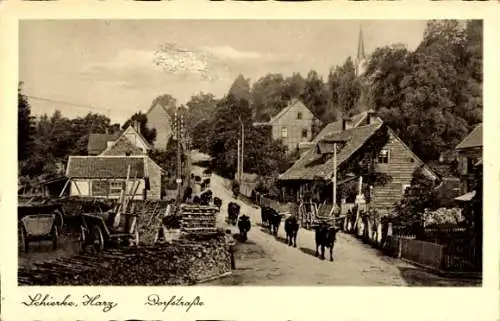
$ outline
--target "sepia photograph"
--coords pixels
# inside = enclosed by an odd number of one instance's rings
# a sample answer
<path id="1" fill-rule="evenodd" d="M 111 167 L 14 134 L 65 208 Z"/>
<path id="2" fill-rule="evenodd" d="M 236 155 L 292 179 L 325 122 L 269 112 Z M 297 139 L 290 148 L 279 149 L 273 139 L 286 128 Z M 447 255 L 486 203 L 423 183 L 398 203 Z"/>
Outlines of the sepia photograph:
<path id="1" fill-rule="evenodd" d="M 19 286 L 187 286 L 332 286 L 481 287 L 483 270 L 483 20 L 157 20 L 19 20 L 18 151 L 18 259 L 17 282 Z"/>

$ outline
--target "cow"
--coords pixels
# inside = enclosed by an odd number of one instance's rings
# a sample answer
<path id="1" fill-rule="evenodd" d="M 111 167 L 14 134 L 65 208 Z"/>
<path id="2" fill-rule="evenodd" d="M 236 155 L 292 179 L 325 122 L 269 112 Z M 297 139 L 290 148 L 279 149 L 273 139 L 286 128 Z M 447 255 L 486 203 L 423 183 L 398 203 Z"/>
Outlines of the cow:
<path id="1" fill-rule="evenodd" d="M 214 206 L 215 204 L 216 208 L 217 206 L 220 213 L 220 209 L 222 205 L 222 200 L 219 198 L 218 197 L 214 197 L 213 200 Z"/>
<path id="2" fill-rule="evenodd" d="M 230 202 L 228 205 L 228 217 L 229 221 L 232 225 L 236 225 L 237 220 L 240 212 L 240 205 L 234 202 Z"/>
<path id="3" fill-rule="evenodd" d="M 336 239 L 336 234 L 338 230 L 335 226 L 332 226 L 326 222 L 320 222 L 315 228 L 315 234 L 316 248 L 315 255 L 317 258 L 320 254 L 320 259 L 323 260 L 325 259 L 325 247 L 329 248 L 330 254 L 330 261 L 333 261 L 333 250 Z M 321 255 L 318 250 L 321 246 Z"/>
<path id="4" fill-rule="evenodd" d="M 269 208 L 267 207 L 261 207 L 261 218 L 262 226 L 267 227 L 269 223 Z"/>
<path id="5" fill-rule="evenodd" d="M 212 196 L 213 194 L 211 190 L 207 190 L 202 193 L 201 192 L 200 199 L 201 199 L 200 204 L 203 205 L 209 205 L 212 199 Z"/>
<path id="6" fill-rule="evenodd" d="M 242 215 L 238 220 L 238 227 L 240 234 L 240 235 L 242 242 L 245 242 L 247 239 L 247 234 L 250 230 L 251 229 L 251 225 L 250 218 L 246 215 Z"/>
<path id="7" fill-rule="evenodd" d="M 187 200 L 188 200 L 192 197 L 193 191 L 192 187 L 188 186 L 184 192 L 183 198 L 183 202 L 187 202 Z"/>
<path id="8" fill-rule="evenodd" d="M 286 234 L 286 239 L 289 246 L 297 247 L 296 246 L 296 241 L 299 228 L 299 225 L 298 220 L 296 216 L 292 215 L 286 219 L 284 223 L 284 227 Z"/>
<path id="9" fill-rule="evenodd" d="M 276 236 L 278 232 L 282 217 L 283 216 L 273 209 L 269 207 L 263 209 L 268 223 L 267 227 L 268 227 L 270 234 L 274 235 Z"/>

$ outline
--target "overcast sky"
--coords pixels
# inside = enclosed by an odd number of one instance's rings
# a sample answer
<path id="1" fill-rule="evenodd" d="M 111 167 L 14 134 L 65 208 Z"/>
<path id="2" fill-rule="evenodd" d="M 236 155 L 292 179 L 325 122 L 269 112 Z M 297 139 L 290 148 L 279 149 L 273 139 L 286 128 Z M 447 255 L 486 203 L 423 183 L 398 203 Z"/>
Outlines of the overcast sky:
<path id="1" fill-rule="evenodd" d="M 362 25 L 367 55 L 377 47 L 397 43 L 403 43 L 413 50 L 421 40 L 426 21 L 411 21 L 299 20 L 277 20 L 273 21 L 255 20 L 197 20 L 117 20 L 111 21 L 99 20 L 21 21 L 19 46 L 20 80 L 24 82 L 24 91 L 27 95 L 110 110 L 109 115 L 106 111 L 30 99 L 34 114 L 52 113 L 57 108 L 67 117 L 83 116 L 90 111 L 106 113 L 114 122 L 123 122 L 136 111 L 146 111 L 155 97 L 165 93 L 171 94 L 181 103 L 185 103 L 192 95 L 201 91 L 214 93 L 218 97 L 224 95 L 235 78 L 240 73 L 254 81 L 270 72 L 279 72 L 289 76 L 292 72 L 300 72 L 305 76 L 310 69 L 315 69 L 324 77 L 330 68 L 343 63 L 348 56 L 355 56 L 359 31 Z M 158 54 L 160 48 L 169 54 Z"/>

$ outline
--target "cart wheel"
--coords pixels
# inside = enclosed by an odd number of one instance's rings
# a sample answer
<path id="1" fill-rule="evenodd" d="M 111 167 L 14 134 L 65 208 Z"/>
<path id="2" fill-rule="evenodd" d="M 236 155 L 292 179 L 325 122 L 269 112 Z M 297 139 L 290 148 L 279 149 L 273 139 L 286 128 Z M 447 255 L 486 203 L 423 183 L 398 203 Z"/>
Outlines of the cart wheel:
<path id="1" fill-rule="evenodd" d="M 58 230 L 57 226 L 54 226 L 52 242 L 53 244 L 53 250 L 56 250 L 58 246 L 59 240 L 59 228 Z"/>
<path id="2" fill-rule="evenodd" d="M 90 237 L 90 244 L 95 251 L 98 252 L 102 251 L 104 248 L 104 237 L 101 228 L 98 226 L 94 226 L 92 229 Z"/>

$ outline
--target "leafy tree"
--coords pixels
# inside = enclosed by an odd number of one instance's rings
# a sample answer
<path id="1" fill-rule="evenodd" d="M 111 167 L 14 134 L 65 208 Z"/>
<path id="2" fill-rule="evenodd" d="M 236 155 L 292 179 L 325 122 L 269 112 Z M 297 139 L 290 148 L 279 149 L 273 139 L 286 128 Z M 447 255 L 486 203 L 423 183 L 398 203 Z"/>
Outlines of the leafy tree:
<path id="1" fill-rule="evenodd" d="M 327 121 L 325 117 L 329 108 L 330 104 L 329 95 L 327 87 L 321 76 L 314 70 L 311 70 L 308 74 L 305 80 L 305 87 L 303 92 L 300 97 L 306 106 L 315 114 L 322 120 Z"/>
<path id="2" fill-rule="evenodd" d="M 32 145 L 35 135 L 34 120 L 31 114 L 31 108 L 29 102 L 27 98 L 22 92 L 22 82 L 20 82 L 18 88 L 18 158 L 20 162 L 24 161 L 32 154 L 31 152 Z"/>
<path id="3" fill-rule="evenodd" d="M 441 153 L 454 147 L 482 117 L 482 99 L 480 74 L 477 62 L 481 60 L 481 53 L 478 49 L 482 32 L 477 22 L 468 22 L 465 27 L 453 19 L 444 21 L 430 21 L 425 31 L 423 41 L 413 53 L 400 46 L 386 47 L 375 50 L 369 62 L 366 74 L 371 81 L 372 102 L 380 115 L 413 150 L 425 161 L 437 160 Z"/>
<path id="4" fill-rule="evenodd" d="M 153 127 L 153 129 L 148 128 L 147 123 L 147 115 L 141 112 L 137 112 L 123 124 L 122 129 L 125 129 L 134 124 L 136 120 L 139 124 L 141 133 L 144 138 L 152 145 L 156 137 L 156 131 Z"/>
<path id="5" fill-rule="evenodd" d="M 251 90 L 254 114 L 257 121 L 267 121 L 274 115 L 278 113 L 282 108 L 286 107 L 287 103 L 290 98 L 287 94 L 286 90 L 287 88 L 287 84 L 282 74 L 274 74 L 268 74 L 254 83 Z"/>
<path id="6" fill-rule="evenodd" d="M 192 96 L 190 100 L 186 104 L 188 108 L 186 116 L 186 123 L 187 131 L 192 140 L 192 147 L 199 149 L 203 152 L 207 152 L 209 143 L 208 140 L 212 129 L 213 117 L 217 101 L 213 94 L 198 93 L 200 94 Z"/>
<path id="7" fill-rule="evenodd" d="M 328 76 L 328 86 L 331 96 L 331 104 L 341 111 L 341 113 L 345 115 L 358 111 L 358 106 L 361 96 L 362 87 L 360 79 L 356 76 L 354 63 L 353 63 L 351 58 L 349 57 L 341 67 L 336 67 L 335 70 L 331 69 Z"/>

